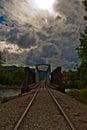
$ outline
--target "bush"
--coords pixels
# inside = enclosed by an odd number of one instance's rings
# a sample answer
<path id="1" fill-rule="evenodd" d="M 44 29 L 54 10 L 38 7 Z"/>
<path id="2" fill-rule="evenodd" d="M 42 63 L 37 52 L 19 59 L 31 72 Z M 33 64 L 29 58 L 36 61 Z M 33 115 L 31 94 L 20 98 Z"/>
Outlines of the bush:
<path id="1" fill-rule="evenodd" d="M 22 68 L 17 68 L 13 70 L 11 69 L 0 66 L 0 84 L 5 85 L 19 85 L 23 83 L 24 73 L 24 69 Z"/>
<path id="2" fill-rule="evenodd" d="M 79 88 L 79 89 L 84 87 L 85 83 L 84 85 L 84 81 L 80 80 L 73 80 L 75 81 L 71 81 L 70 84 L 70 88 Z"/>
<path id="3" fill-rule="evenodd" d="M 87 104 L 87 88 L 83 89 L 73 89 L 67 92 L 68 95 L 72 96 L 81 102 Z"/>

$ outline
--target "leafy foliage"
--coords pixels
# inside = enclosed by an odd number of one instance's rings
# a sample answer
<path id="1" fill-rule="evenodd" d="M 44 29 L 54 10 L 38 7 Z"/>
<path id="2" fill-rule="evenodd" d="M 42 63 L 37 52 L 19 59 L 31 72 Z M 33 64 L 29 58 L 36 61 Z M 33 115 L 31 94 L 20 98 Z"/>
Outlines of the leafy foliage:
<path id="1" fill-rule="evenodd" d="M 19 85 L 23 83 L 24 73 L 24 69 L 23 68 L 13 67 L 15 66 L 8 68 L 10 67 L 3 67 L 2 64 L 2 59 L 3 61 L 2 56 L 0 51 L 0 84 L 5 85 Z"/>
<path id="2" fill-rule="evenodd" d="M 82 79 L 82 76 L 78 76 L 80 75 L 80 72 L 76 71 L 67 72 L 69 73 L 69 78 L 63 78 L 63 86 L 66 88 L 72 89 L 75 88 L 80 89 L 84 87 L 85 85 L 86 77 L 84 78 L 85 80 Z M 81 70 L 80 69 L 80 71 L 81 71 Z M 82 75 L 82 72 L 81 73 Z"/>
<path id="3" fill-rule="evenodd" d="M 79 89 L 81 90 L 75 89 L 73 89 L 67 92 L 68 95 L 72 96 L 78 100 L 79 101 L 85 104 L 87 104 L 87 88 L 83 89 Z"/>
<path id="4" fill-rule="evenodd" d="M 78 49 L 78 53 L 80 58 L 82 61 L 83 62 L 87 63 L 87 26 L 84 32 L 84 34 L 80 34 L 80 43 L 81 43 Z"/>
<path id="5" fill-rule="evenodd" d="M 1 53 L 0 51 L 0 67 L 2 63 L 2 58 Z"/>
<path id="6" fill-rule="evenodd" d="M 22 68 L 11 69 L 6 67 L 0 66 L 0 84 L 5 85 L 21 85 L 23 83 L 24 73 L 24 69 Z"/>
<path id="7" fill-rule="evenodd" d="M 77 69 L 77 75 L 79 79 L 83 84 L 83 86 L 87 86 L 87 26 L 84 31 L 84 34 L 81 33 L 80 36 L 80 45 L 77 50 L 78 50 L 78 54 L 80 59 L 81 59 L 81 63 L 79 67 Z M 85 7 L 86 12 L 87 10 L 87 0 L 84 0 L 83 3 Z M 87 16 L 85 16 L 84 19 L 87 20 Z"/>
<path id="8" fill-rule="evenodd" d="M 84 0 L 83 3 L 84 6 L 86 11 L 87 11 L 87 0 Z M 84 19 L 87 20 L 87 16 L 84 16 Z"/>

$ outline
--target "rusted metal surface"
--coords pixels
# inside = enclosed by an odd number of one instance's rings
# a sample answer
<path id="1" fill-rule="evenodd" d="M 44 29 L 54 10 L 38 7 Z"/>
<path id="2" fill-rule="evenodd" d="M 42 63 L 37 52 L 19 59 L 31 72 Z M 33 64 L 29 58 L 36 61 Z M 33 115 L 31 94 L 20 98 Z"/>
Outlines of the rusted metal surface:
<path id="1" fill-rule="evenodd" d="M 29 85 L 33 84 L 34 82 L 35 84 L 35 74 L 29 67 L 25 67 L 25 72 L 23 85 L 21 91 L 22 93 L 25 92 L 29 91 Z"/>
<path id="2" fill-rule="evenodd" d="M 51 66 L 48 64 L 37 64 L 36 66 L 36 70 L 34 73 L 29 67 L 25 67 L 25 74 L 24 79 L 23 86 L 21 90 L 22 93 L 29 91 L 29 85 L 33 84 L 33 83 L 41 81 L 40 80 L 40 72 L 43 71 L 38 68 L 41 66 L 47 66 L 47 70 L 45 70 L 47 74 L 45 78 L 45 80 L 47 83 L 51 83 L 50 82 L 54 84 L 56 84 L 58 90 L 62 92 L 65 92 L 65 89 L 63 87 L 63 74 L 61 72 L 61 67 L 57 67 L 51 74 Z M 50 78 L 51 75 L 51 80 Z"/>
<path id="3" fill-rule="evenodd" d="M 64 92 L 65 91 L 63 87 L 63 75 L 61 71 L 61 67 L 57 67 L 51 74 L 51 83 L 58 85 L 58 90 Z"/>

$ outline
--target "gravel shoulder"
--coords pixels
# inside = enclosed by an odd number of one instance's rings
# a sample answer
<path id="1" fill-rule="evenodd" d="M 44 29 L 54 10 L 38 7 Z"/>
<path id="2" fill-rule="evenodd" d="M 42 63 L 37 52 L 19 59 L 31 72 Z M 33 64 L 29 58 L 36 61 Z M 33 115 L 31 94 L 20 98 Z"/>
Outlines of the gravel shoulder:
<path id="1" fill-rule="evenodd" d="M 9 102 L 4 103 L 0 103 L 0 130 L 12 130 L 12 129 L 14 125 L 17 121 L 23 112 L 28 103 L 31 99 L 35 91 L 36 90 L 33 90 L 31 91 L 27 94 L 20 96 L 14 99 L 7 101 Z"/>
<path id="2" fill-rule="evenodd" d="M 66 113 L 67 113 L 68 117 L 70 117 L 70 118 L 74 125 L 77 130 L 87 130 L 87 105 L 81 103 L 72 97 L 71 97 L 66 94 L 60 93 L 59 91 L 51 90 L 55 96 L 57 100 L 61 105 Z"/>

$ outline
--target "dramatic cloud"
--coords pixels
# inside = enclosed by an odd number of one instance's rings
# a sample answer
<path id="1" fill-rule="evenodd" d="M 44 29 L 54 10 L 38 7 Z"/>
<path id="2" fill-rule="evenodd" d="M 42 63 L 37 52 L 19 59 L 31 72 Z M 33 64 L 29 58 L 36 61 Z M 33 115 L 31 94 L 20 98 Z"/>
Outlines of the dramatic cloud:
<path id="1" fill-rule="evenodd" d="M 46 10 L 41 9 L 36 6 L 35 0 L 32 3 L 32 0 L 20 0 L 22 1 L 14 0 L 15 1 L 9 0 L 3 0 L 1 1 L 0 2 L 0 42 L 1 46 L 3 46 L 3 50 L 0 46 L 2 52 L 6 59 L 6 63 L 12 64 L 13 63 L 23 64 L 33 66 L 36 64 L 41 63 L 47 63 L 52 65 L 52 69 L 58 66 L 61 66 L 66 69 L 72 69 L 79 61 L 76 51 L 77 46 L 78 48 L 79 42 L 79 35 L 82 30 L 83 30 L 84 26 L 84 21 L 83 17 L 85 13 L 83 7 L 81 0 L 55 0 L 55 3 L 53 3 L 52 11 L 54 8 L 54 12 L 50 12 L 48 9 Z"/>

